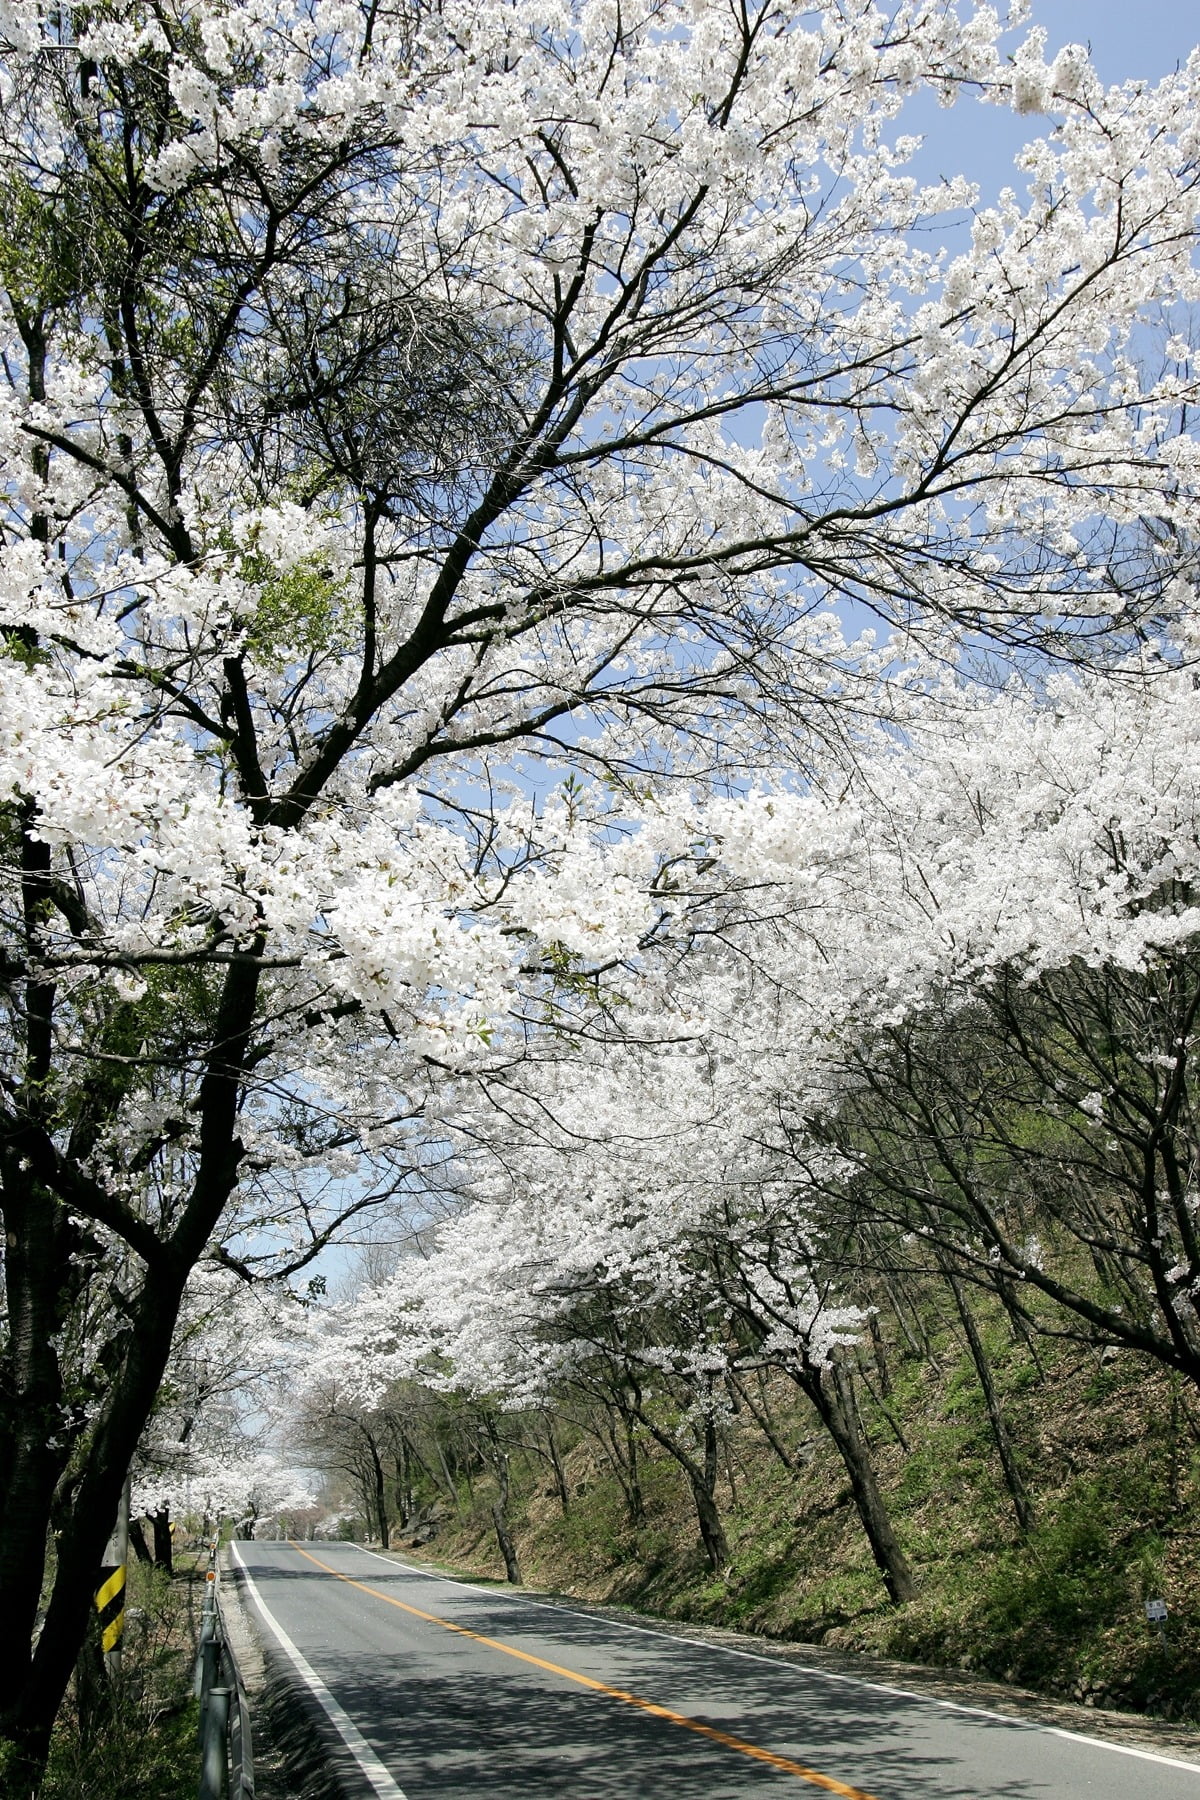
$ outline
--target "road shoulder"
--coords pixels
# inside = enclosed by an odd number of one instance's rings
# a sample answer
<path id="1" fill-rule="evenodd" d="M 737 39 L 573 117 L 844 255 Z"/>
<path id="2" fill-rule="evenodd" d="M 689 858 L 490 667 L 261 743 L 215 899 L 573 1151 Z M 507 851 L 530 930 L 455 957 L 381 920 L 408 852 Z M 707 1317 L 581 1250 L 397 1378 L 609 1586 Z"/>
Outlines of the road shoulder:
<path id="1" fill-rule="evenodd" d="M 248 1598 L 240 1572 L 226 1545 L 221 1552 L 221 1601 L 223 1621 L 250 1700 L 256 1800 L 358 1800 L 359 1786 L 345 1772 L 341 1755 L 317 1709 L 262 1626 Z"/>

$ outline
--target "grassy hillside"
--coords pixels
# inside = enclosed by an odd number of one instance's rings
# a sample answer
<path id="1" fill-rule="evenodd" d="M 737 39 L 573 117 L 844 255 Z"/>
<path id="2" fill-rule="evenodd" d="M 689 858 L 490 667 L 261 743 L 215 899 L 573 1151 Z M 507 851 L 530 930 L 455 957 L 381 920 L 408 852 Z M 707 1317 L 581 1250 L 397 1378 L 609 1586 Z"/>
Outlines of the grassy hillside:
<path id="1" fill-rule="evenodd" d="M 596 1601 L 620 1601 L 660 1615 L 976 1671 L 1061 1697 L 1186 1719 L 1200 1719 L 1200 1405 L 1184 1388 L 1131 1354 L 1043 1342 L 1040 1371 L 999 1320 L 984 1329 L 1006 1418 L 1036 1510 L 1036 1528 L 1022 1538 L 1002 1478 L 975 1369 L 955 1337 L 934 1338 L 931 1356 L 896 1358 L 886 1411 L 860 1386 L 860 1401 L 887 1500 L 920 1582 L 917 1601 L 899 1610 L 889 1605 L 853 1506 L 841 1461 L 804 1401 L 772 1396 L 797 1466 L 789 1472 L 755 1431 L 732 1423 L 721 1495 L 733 1557 L 722 1578 L 715 1578 L 700 1549 L 694 1510 L 678 1468 L 660 1453 L 647 1460 L 644 1485 L 651 1525 L 634 1531 L 626 1519 L 621 1489 L 589 1437 L 579 1434 L 567 1458 L 571 1506 L 565 1517 L 544 1464 L 513 1458 L 515 1534 L 526 1581 Z M 437 1538 L 436 1553 L 478 1574 L 504 1574 L 486 1507 L 490 1494 L 476 1482 L 475 1509 Z M 1171 1610 L 1164 1639 L 1145 1619 L 1143 1604 L 1162 1596 Z"/>

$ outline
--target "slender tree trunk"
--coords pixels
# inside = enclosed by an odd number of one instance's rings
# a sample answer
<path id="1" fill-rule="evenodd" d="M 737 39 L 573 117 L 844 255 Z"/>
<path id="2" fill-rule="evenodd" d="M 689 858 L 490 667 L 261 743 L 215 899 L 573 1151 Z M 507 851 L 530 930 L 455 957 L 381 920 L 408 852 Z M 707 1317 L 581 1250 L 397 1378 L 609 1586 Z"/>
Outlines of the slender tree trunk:
<path id="1" fill-rule="evenodd" d="M 1022 1342 L 1028 1351 L 1040 1378 L 1045 1379 L 1046 1371 L 1039 1354 L 1036 1338 L 1025 1313 L 1014 1293 L 1012 1280 L 1001 1277 L 996 1280 L 996 1290 L 1007 1314 L 1014 1339 Z"/>
<path id="2" fill-rule="evenodd" d="M 892 1602 L 903 1605 L 915 1596 L 915 1583 L 879 1489 L 869 1450 L 859 1426 L 849 1381 L 844 1371 L 836 1366 L 792 1371 L 793 1377 L 811 1400 L 839 1451 L 850 1482 L 853 1499 L 877 1565 Z"/>
<path id="3" fill-rule="evenodd" d="M 457 1517 L 461 1520 L 462 1514 L 461 1503 L 456 1481 L 448 1464 L 444 1449 L 435 1429 L 433 1433 L 433 1439 L 441 1468 Z"/>
<path id="4" fill-rule="evenodd" d="M 713 1571 L 719 1574 L 728 1566 L 730 1559 L 728 1542 L 721 1517 L 713 1494 L 704 1481 L 696 1479 L 689 1474 L 689 1481 L 697 1514 L 703 1546 Z"/>
<path id="5" fill-rule="evenodd" d="M 992 1433 L 1005 1481 L 1021 1532 L 1028 1533 L 1034 1527 L 1035 1515 L 1013 1448 L 996 1391 L 987 1354 L 961 1283 L 947 1264 L 942 1263 L 943 1272 L 952 1293 L 984 1397 Z"/>
<path id="6" fill-rule="evenodd" d="M 649 1521 L 640 1477 L 640 1453 L 637 1441 L 635 1417 L 627 1409 L 622 1414 L 628 1476 L 628 1506 L 630 1522 L 634 1529 L 644 1529 Z"/>
<path id="7" fill-rule="evenodd" d="M 370 1493 L 380 1546 L 385 1552 L 390 1546 L 390 1526 L 386 1495 L 385 1475 L 377 1444 L 372 1434 L 364 1428 L 370 1463 Z"/>
<path id="8" fill-rule="evenodd" d="M 504 1561 L 507 1581 L 518 1586 L 522 1579 L 515 1544 L 512 1537 L 508 1517 L 511 1494 L 509 1458 L 500 1442 L 493 1422 L 489 1416 L 485 1422 L 485 1429 L 492 1451 L 491 1458 L 498 1485 L 498 1497 L 490 1509 L 498 1543 Z"/>
<path id="9" fill-rule="evenodd" d="M 648 1521 L 640 1479 L 640 1453 L 637 1445 L 635 1416 L 623 1402 L 614 1405 L 605 1404 L 603 1414 L 606 1424 L 595 1428 L 625 1498 L 627 1519 L 633 1530 L 643 1529 Z M 620 1438 L 613 1422 L 614 1414 L 620 1419 Z M 624 1452 L 620 1446 L 623 1438 Z"/>
<path id="10" fill-rule="evenodd" d="M 138 1518 L 131 1518 L 129 1525 L 129 1538 L 138 1561 L 144 1564 L 150 1564 L 154 1560 L 147 1544 L 142 1521 Z"/>
<path id="11" fill-rule="evenodd" d="M 414 1476 L 414 1468 L 424 1473 L 436 1489 L 440 1484 L 440 1476 L 429 1464 L 422 1455 L 412 1439 L 404 1435 L 403 1440 L 404 1454 L 408 1475 L 409 1490 L 408 1495 L 410 1507 L 415 1510 L 416 1498 L 413 1490 Z M 397 1458 L 397 1467 L 399 1470 L 399 1458 Z"/>
<path id="12" fill-rule="evenodd" d="M 893 1314 L 913 1354 L 923 1360 L 932 1360 L 931 1348 L 916 1306 L 907 1309 L 901 1291 L 889 1281 L 884 1281 Z"/>
<path id="13" fill-rule="evenodd" d="M 644 1521 L 644 1508 L 640 1517 L 638 1510 L 641 1500 L 640 1491 L 631 1482 L 626 1456 L 622 1453 L 616 1427 L 613 1423 L 613 1409 L 605 1405 L 603 1409 L 604 1423 L 592 1427 L 606 1459 L 621 1488 L 624 1500 L 627 1521 L 636 1530 Z"/>
<path id="14" fill-rule="evenodd" d="M 474 1510 L 476 1501 L 471 1469 L 472 1452 L 469 1443 L 465 1454 L 460 1460 L 467 1489 L 469 1506 Z"/>
<path id="15" fill-rule="evenodd" d="M 508 1479 L 504 1478 L 501 1484 L 501 1497 L 490 1507 L 498 1544 L 504 1561 L 507 1582 L 514 1585 L 521 1585 L 522 1577 L 518 1557 L 507 1515 L 508 1497 Z"/>
<path id="16" fill-rule="evenodd" d="M 876 1394 L 871 1384 L 867 1369 L 859 1361 L 859 1372 L 870 1396 L 885 1418 L 894 1437 L 905 1454 L 909 1454 L 909 1444 L 897 1419 L 881 1394 Z"/>
<path id="17" fill-rule="evenodd" d="M 735 1393 L 750 1413 L 775 1454 L 789 1472 L 794 1471 L 795 1462 L 776 1430 L 767 1407 L 765 1396 L 757 1403 L 751 1396 L 747 1387 L 731 1374 L 728 1378 Z"/>
<path id="18" fill-rule="evenodd" d="M 891 1396 L 892 1386 L 890 1369 L 888 1364 L 884 1342 L 877 1312 L 873 1310 L 868 1314 L 868 1330 L 882 1399 L 886 1401 Z"/>
<path id="19" fill-rule="evenodd" d="M 407 1439 L 401 1432 L 398 1437 L 394 1456 L 396 1473 L 395 1484 L 397 1508 L 402 1529 L 415 1511 L 412 1483 L 411 1460 Z"/>
<path id="20" fill-rule="evenodd" d="M 655 1438 L 680 1466 L 687 1476 L 696 1509 L 702 1543 L 712 1569 L 717 1573 L 723 1572 L 730 1560 L 729 1545 L 715 1497 L 719 1468 L 719 1443 L 715 1425 L 711 1417 L 705 1420 L 702 1463 L 670 1434 L 647 1418 L 643 1420 Z"/>
<path id="21" fill-rule="evenodd" d="M 553 1472 L 562 1514 L 566 1518 L 570 1509 L 569 1491 L 557 1440 L 553 1416 L 547 1413 L 543 1415 L 547 1448 Z"/>

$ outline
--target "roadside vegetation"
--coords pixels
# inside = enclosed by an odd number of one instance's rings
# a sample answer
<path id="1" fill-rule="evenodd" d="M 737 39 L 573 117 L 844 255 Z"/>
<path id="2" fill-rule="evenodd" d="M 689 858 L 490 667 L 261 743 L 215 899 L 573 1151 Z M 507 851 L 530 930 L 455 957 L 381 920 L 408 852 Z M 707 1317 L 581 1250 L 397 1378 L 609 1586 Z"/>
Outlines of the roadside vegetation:
<path id="1" fill-rule="evenodd" d="M 122 1671 L 114 1682 L 105 1673 L 97 1643 L 89 1638 L 55 1726 L 40 1800 L 194 1800 L 199 1776 L 197 1706 L 191 1691 L 202 1582 L 192 1559 L 184 1557 L 173 1572 L 152 1564 L 130 1561 Z"/>
<path id="2" fill-rule="evenodd" d="M 888 1508 L 914 1575 L 916 1597 L 899 1609 L 890 1603 L 853 1506 L 844 1466 L 809 1406 L 771 1387 L 772 1423 L 794 1464 L 788 1470 L 745 1412 L 723 1433 L 717 1494 L 730 1551 L 727 1567 L 714 1572 L 698 1539 L 693 1500 L 680 1467 L 651 1443 L 642 1445 L 639 1483 L 646 1522 L 632 1524 L 627 1491 L 597 1433 L 557 1420 L 567 1507 L 546 1454 L 544 1417 L 512 1415 L 502 1424 L 508 1450 L 510 1532 L 521 1575 L 530 1585 L 663 1616 L 975 1672 L 1053 1696 L 1178 1720 L 1200 1720 L 1200 1414 L 1176 1377 L 1151 1371 L 1132 1353 L 1041 1343 L 1037 1364 L 998 1306 L 982 1314 L 979 1330 L 1028 1492 L 1034 1523 L 1022 1533 L 1004 1478 L 978 1373 L 955 1320 L 925 1317 L 929 1336 L 919 1352 L 890 1330 L 881 1345 L 891 1379 L 886 1403 L 878 1396 L 879 1363 L 868 1344 L 855 1373 L 855 1396 Z M 407 1554 L 428 1554 L 474 1577 L 505 1578 L 493 1515 L 499 1487 L 482 1456 L 455 1481 L 459 1508 L 430 1480 L 419 1483 L 406 1530 L 398 1520 L 390 1541 Z M 1143 1605 L 1163 1597 L 1170 1611 L 1163 1634 L 1147 1621 Z M 442 1426 L 464 1457 L 465 1413 Z M 361 1515 L 342 1529 L 366 1535 Z"/>

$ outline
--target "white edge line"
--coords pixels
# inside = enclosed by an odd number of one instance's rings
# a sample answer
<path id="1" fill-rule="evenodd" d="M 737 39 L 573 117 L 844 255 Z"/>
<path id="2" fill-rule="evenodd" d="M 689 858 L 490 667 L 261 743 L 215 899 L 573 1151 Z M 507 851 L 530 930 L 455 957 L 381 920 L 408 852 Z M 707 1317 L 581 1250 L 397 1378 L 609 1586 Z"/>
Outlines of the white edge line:
<path id="1" fill-rule="evenodd" d="M 235 1541 L 231 1540 L 230 1547 L 257 1608 L 295 1669 L 301 1680 L 314 1696 L 338 1732 L 362 1773 L 382 1800 L 407 1800 L 407 1797 L 341 1706 L 266 1606 Z"/>
<path id="2" fill-rule="evenodd" d="M 993 1720 L 1028 1731 L 1040 1731 L 1070 1741 L 1151 1762 L 1200 1774 L 1199 1764 L 1028 1719 L 904 1689 L 856 1676 L 830 1671 L 726 1645 L 699 1640 L 549 1602 L 538 1601 L 527 1594 L 506 1592 L 503 1588 L 481 1588 L 472 1582 L 418 1566 L 405 1564 L 396 1557 L 374 1552 L 362 1546 L 351 1546 L 389 1566 L 466 1589 L 483 1597 L 496 1597 L 611 1626 L 634 1633 L 653 1636 L 705 1650 L 716 1651 L 831 1682 L 846 1684 L 976 1717 Z"/>

